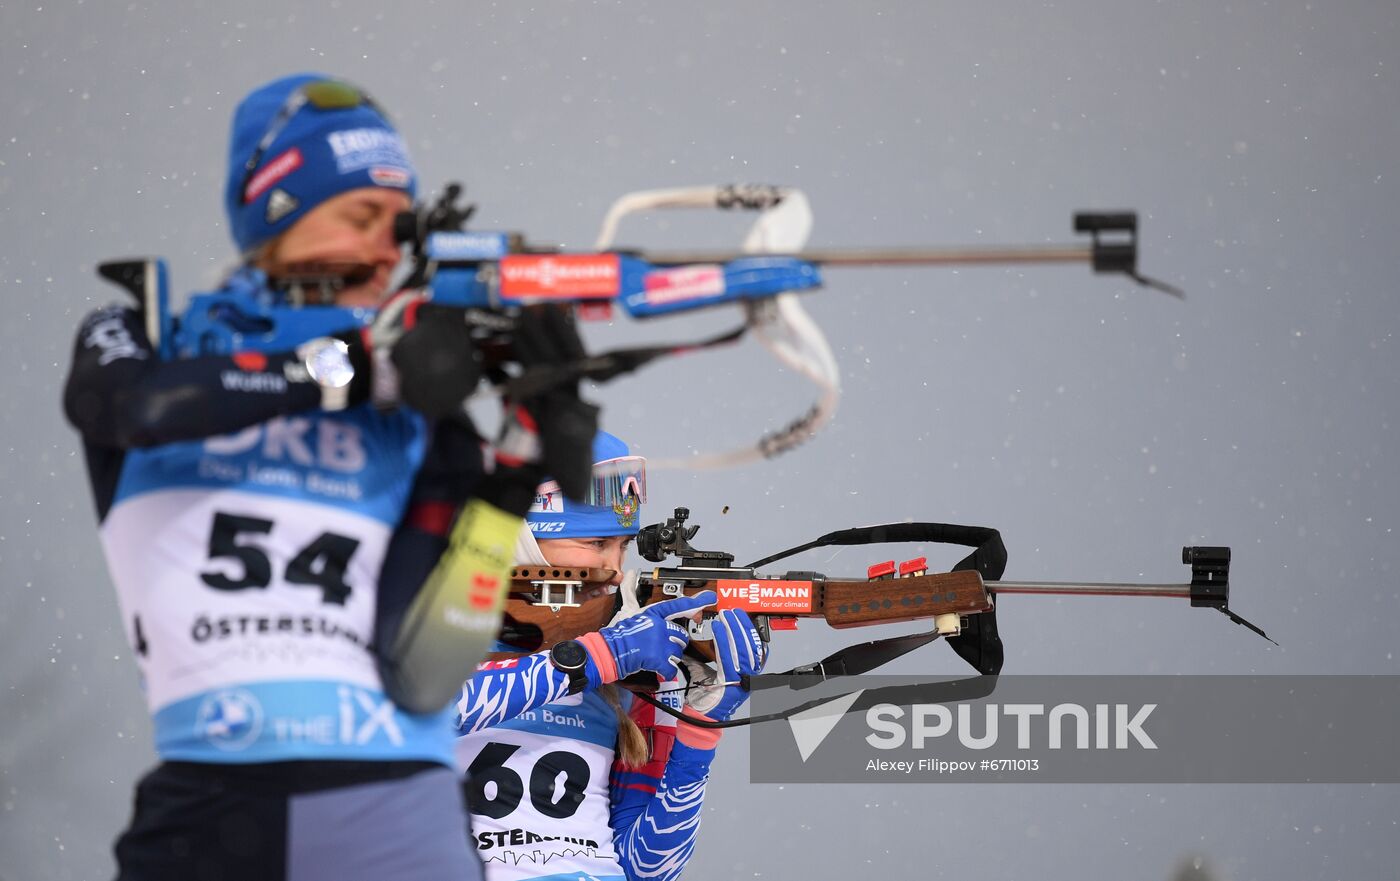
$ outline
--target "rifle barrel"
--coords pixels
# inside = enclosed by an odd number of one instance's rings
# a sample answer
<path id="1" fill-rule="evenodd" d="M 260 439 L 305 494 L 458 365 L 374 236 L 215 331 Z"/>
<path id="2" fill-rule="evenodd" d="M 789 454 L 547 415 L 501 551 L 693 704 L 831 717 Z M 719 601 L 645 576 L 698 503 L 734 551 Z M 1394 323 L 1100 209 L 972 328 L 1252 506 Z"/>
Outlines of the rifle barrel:
<path id="1" fill-rule="evenodd" d="M 1068 246 L 931 247 L 813 249 L 799 252 L 757 254 L 731 251 L 640 251 L 637 256 L 649 262 L 662 265 L 708 263 L 724 263 L 743 258 L 790 257 L 825 266 L 940 265 L 1030 264 L 1049 263 L 1092 262 L 1093 250 L 1088 246 Z"/>
<path id="2" fill-rule="evenodd" d="M 1102 596 L 1151 596 L 1175 598 L 1191 598 L 1191 584 L 1084 583 L 988 581 L 985 586 L 995 593 L 1006 594 L 1079 595 Z"/>

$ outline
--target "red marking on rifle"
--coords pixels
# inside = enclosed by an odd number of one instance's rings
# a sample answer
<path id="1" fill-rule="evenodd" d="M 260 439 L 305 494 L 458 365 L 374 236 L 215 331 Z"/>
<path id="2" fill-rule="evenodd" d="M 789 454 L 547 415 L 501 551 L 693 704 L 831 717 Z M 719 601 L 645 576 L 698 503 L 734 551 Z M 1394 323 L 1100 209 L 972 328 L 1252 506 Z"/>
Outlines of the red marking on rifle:
<path id="1" fill-rule="evenodd" d="M 718 265 L 694 265 L 653 270 L 647 273 L 643 280 L 645 292 L 644 301 L 649 305 L 658 306 L 672 303 L 711 298 L 722 295 L 725 291 L 723 268 Z"/>
<path id="2" fill-rule="evenodd" d="M 500 296 L 505 299 L 561 299 L 610 298 L 617 295 L 620 289 L 619 257 L 615 254 L 592 255 L 508 255 L 500 261 Z"/>
<path id="3" fill-rule="evenodd" d="M 867 578 L 870 580 L 878 580 L 893 577 L 896 571 L 896 567 L 894 559 L 869 566 L 867 572 Z"/>
<path id="4" fill-rule="evenodd" d="M 611 300 L 599 300 L 597 301 L 586 301 L 579 304 L 577 308 L 577 314 L 581 320 L 598 321 L 604 321 L 611 320 L 613 312 Z"/>
<path id="5" fill-rule="evenodd" d="M 752 614 L 806 613 L 812 611 L 813 594 L 811 581 L 793 581 L 760 579 L 754 580 L 721 579 L 717 581 L 718 598 L 717 609 L 743 609 Z"/>

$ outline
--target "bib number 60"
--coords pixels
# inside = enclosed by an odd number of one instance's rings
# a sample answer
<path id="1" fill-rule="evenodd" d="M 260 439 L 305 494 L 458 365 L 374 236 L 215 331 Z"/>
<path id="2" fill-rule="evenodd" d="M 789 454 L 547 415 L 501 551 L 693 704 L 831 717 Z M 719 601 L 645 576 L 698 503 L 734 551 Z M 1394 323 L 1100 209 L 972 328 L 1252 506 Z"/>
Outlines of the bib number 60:
<path id="1" fill-rule="evenodd" d="M 465 791 L 471 812 L 497 819 L 507 816 L 515 810 L 524 797 L 524 782 L 517 772 L 504 764 L 521 746 L 489 741 L 468 768 Z M 530 772 L 529 793 L 532 806 L 542 815 L 555 819 L 567 818 L 576 813 L 582 801 L 592 772 L 584 758 L 568 751 L 555 751 L 540 757 Z M 563 794 L 555 802 L 554 797 L 558 779 L 563 774 Z M 487 784 L 494 784 L 494 796 L 486 796 Z"/>

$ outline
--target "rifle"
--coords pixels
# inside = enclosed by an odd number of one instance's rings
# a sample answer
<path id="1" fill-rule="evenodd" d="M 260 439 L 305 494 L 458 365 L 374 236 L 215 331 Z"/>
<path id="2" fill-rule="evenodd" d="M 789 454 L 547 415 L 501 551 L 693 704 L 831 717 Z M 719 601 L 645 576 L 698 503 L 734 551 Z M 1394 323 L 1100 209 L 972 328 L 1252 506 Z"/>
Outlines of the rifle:
<path id="1" fill-rule="evenodd" d="M 792 293 L 821 287 L 823 269 L 860 266 L 936 266 L 1088 263 L 1095 272 L 1122 274 L 1142 285 L 1180 297 L 1181 291 L 1137 272 L 1137 215 L 1131 211 L 1075 214 L 1074 231 L 1091 237 L 1088 245 L 940 248 L 803 249 L 813 218 L 805 196 L 797 189 L 758 185 L 684 188 L 630 193 L 613 203 L 592 251 L 573 253 L 531 243 L 520 233 L 464 230 L 476 206 L 459 204 L 463 188 L 454 182 L 433 202 L 396 217 L 395 236 L 411 248 L 413 266 L 404 288 L 425 289 L 435 302 L 461 308 L 489 368 L 487 393 L 522 399 L 582 378 L 602 383 L 660 358 L 733 343 L 752 329 L 769 351 L 820 388 L 819 400 L 788 425 L 736 450 L 651 464 L 694 469 L 732 465 L 774 456 L 803 442 L 831 418 L 839 401 L 839 374 L 834 355 L 816 323 L 801 308 Z M 353 272 L 281 280 L 283 300 L 277 301 L 260 288 L 232 283 L 219 291 L 192 295 L 183 314 L 172 313 L 164 260 L 129 260 L 101 264 L 100 274 L 128 290 L 143 308 L 148 335 L 164 358 L 290 349 L 308 339 L 362 326 L 373 319 L 374 311 L 324 305 Z M 539 302 L 567 303 L 583 318 L 607 318 L 617 306 L 634 318 L 647 319 L 725 305 L 741 306 L 745 322 L 730 331 L 702 340 L 627 348 L 597 354 L 571 364 L 519 371 L 511 360 L 511 338 L 519 308 Z M 614 245 L 617 229 L 624 216 L 643 211 L 679 208 L 743 209 L 760 213 L 741 249 L 729 251 L 648 251 Z"/>
<path id="2" fill-rule="evenodd" d="M 1182 562 L 1192 568 L 1190 582 L 1173 584 L 1002 581 L 1007 553 L 997 529 L 936 523 L 898 523 L 839 530 L 740 567 L 729 552 L 698 550 L 690 545 L 700 526 L 687 525 L 689 510 L 680 506 L 664 523 L 644 527 L 637 536 L 638 554 L 654 563 L 677 557 L 679 564 L 659 567 L 638 575 L 638 601 L 643 605 L 711 589 L 718 595 L 716 609 L 739 608 L 748 611 L 765 643 L 774 631 L 795 629 L 799 618 L 819 618 L 835 629 L 914 621 L 931 621 L 930 630 L 848 646 L 825 658 L 779 674 L 791 688 L 807 687 L 833 677 L 864 674 L 942 637 L 983 677 L 1000 674 L 1005 654 L 995 621 L 996 596 L 1017 594 L 1163 597 L 1189 600 L 1192 607 L 1216 608 L 1234 622 L 1274 642 L 1265 632 L 1229 609 L 1230 548 L 1195 546 L 1182 549 Z M 615 596 L 585 599 L 582 592 L 615 579 L 613 571 L 531 566 L 514 569 L 502 640 L 532 651 L 607 625 L 617 607 Z M 943 543 L 973 547 L 973 551 L 946 573 L 930 573 L 925 557 L 870 566 L 864 579 L 831 577 L 807 570 L 765 575 L 759 567 L 810 549 L 826 546 L 916 542 Z M 709 618 L 715 613 L 707 610 L 708 617 L 690 624 L 691 642 L 686 651 L 705 660 L 713 660 Z M 640 675 L 623 683 L 643 695 L 656 682 Z"/>
<path id="3" fill-rule="evenodd" d="M 812 224 L 811 208 L 801 190 L 765 185 L 738 185 L 668 189 L 631 193 L 617 200 L 606 214 L 592 252 L 570 253 L 528 242 L 520 233 L 462 231 L 476 206 L 457 207 L 461 186 L 449 183 L 434 206 L 400 217 L 399 239 L 413 246 L 416 269 L 408 284 L 430 287 L 435 300 L 462 305 L 480 316 L 483 351 L 507 352 L 511 322 L 501 320 L 501 311 L 538 302 L 571 302 L 583 318 L 609 318 L 618 305 L 632 318 L 648 319 L 725 305 L 743 306 L 744 323 L 719 335 L 685 342 L 626 348 L 597 354 L 574 364 L 495 375 L 493 392 L 524 399 L 554 385 L 585 379 L 603 383 L 657 359 L 735 343 L 751 330 L 774 356 L 819 388 L 818 402 L 783 427 L 760 437 L 755 443 L 722 452 L 651 461 L 652 468 L 704 469 L 731 466 L 770 458 L 801 444 L 831 419 L 839 402 L 839 370 L 825 336 L 792 294 L 820 287 L 827 267 L 1005 265 L 1036 263 L 1088 263 L 1095 272 L 1123 274 L 1143 286 L 1181 297 L 1180 290 L 1140 274 L 1137 268 L 1137 215 L 1130 211 L 1075 213 L 1074 231 L 1091 236 L 1089 245 L 958 248 L 925 247 L 803 250 Z M 712 251 L 652 251 L 615 245 L 622 218 L 639 212 L 671 209 L 747 210 L 760 213 L 740 249 Z"/>

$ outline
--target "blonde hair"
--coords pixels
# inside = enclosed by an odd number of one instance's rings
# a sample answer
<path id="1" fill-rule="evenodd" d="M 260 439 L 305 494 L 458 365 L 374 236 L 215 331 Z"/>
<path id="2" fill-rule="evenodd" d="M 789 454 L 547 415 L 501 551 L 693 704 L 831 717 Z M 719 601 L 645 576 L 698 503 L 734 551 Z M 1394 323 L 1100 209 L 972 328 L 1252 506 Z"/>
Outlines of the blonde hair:
<path id="1" fill-rule="evenodd" d="M 621 688 L 614 684 L 605 684 L 598 691 L 599 695 L 614 711 L 618 719 L 618 738 L 616 750 L 618 761 L 625 766 L 638 767 L 644 764 L 651 758 L 649 744 L 641 729 L 621 705 Z"/>
<path id="2" fill-rule="evenodd" d="M 638 767 L 646 763 L 651 757 L 647 738 L 622 705 L 620 685 L 606 684 L 598 688 L 598 695 L 613 709 L 618 721 L 616 752 L 618 759 L 624 766 Z M 553 565 L 544 555 L 529 528 L 523 528 L 518 532 L 514 556 L 517 565 Z"/>
<path id="3" fill-rule="evenodd" d="M 285 232 L 260 244 L 245 254 L 241 265 L 249 266 L 266 271 L 275 264 L 277 250 Z"/>

